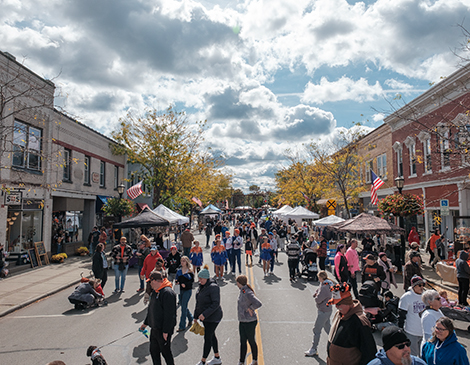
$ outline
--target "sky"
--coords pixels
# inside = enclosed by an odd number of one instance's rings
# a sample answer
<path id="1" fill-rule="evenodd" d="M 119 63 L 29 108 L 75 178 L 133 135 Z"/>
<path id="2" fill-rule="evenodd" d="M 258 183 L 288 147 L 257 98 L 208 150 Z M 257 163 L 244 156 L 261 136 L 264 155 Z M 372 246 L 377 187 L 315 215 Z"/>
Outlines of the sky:
<path id="1" fill-rule="evenodd" d="M 434 83 L 458 69 L 460 60 L 455 54 L 466 41 L 461 28 L 470 29 L 469 18 L 470 0 L 380 0 L 376 1 L 330 0 L 180 0 L 0 0 L 0 50 L 10 53 L 39 75 L 53 80 L 57 88 L 56 104 L 78 120 L 109 136 L 116 127 L 119 119 L 130 111 L 139 113 L 149 108 L 166 109 L 170 104 L 185 112 L 190 120 L 207 120 L 205 148 L 225 159 L 225 169 L 234 175 L 233 186 L 246 191 L 253 183 L 264 189 L 274 189 L 274 172 L 287 165 L 286 150 L 299 150 L 310 141 L 327 143 L 359 121 L 368 132 L 381 125 L 385 116 L 392 111 L 390 103 L 399 93 L 404 101 L 410 101 L 428 89 Z"/>

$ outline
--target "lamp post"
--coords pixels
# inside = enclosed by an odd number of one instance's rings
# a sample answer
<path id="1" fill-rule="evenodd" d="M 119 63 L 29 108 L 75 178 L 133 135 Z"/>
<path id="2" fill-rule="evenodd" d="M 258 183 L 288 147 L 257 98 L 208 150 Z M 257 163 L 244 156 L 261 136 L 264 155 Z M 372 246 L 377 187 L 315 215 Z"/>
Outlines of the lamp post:
<path id="1" fill-rule="evenodd" d="M 400 195 L 402 195 L 402 191 L 404 186 L 404 180 L 403 176 L 398 176 L 400 177 L 395 178 L 395 184 L 397 188 Z M 401 233 L 400 238 L 401 236 L 401 256 L 400 254 L 402 264 L 405 264 L 404 259 L 405 261 L 405 238 L 404 233 Z M 399 217 L 399 224 L 400 228 L 404 229 L 404 220 L 401 214 Z"/>
<path id="2" fill-rule="evenodd" d="M 117 186 L 117 191 L 119 195 L 120 203 L 121 203 L 123 192 L 124 194 L 125 189 L 125 185 L 121 182 L 121 184 Z M 123 215 L 119 214 L 119 222 L 123 221 L 122 220 L 122 216 Z"/>

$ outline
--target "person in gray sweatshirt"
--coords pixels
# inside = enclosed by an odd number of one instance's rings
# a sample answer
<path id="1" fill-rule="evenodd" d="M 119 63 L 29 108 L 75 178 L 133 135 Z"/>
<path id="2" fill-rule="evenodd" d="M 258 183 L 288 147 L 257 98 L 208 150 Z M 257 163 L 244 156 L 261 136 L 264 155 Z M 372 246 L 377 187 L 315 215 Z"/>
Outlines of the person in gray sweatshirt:
<path id="1" fill-rule="evenodd" d="M 331 327 L 330 318 L 332 311 L 332 307 L 327 305 L 328 301 L 330 300 L 332 295 L 330 289 L 333 284 L 328 278 L 327 272 L 323 271 L 318 272 L 318 277 L 320 284 L 313 296 L 315 300 L 318 312 L 318 314 L 314 325 L 313 332 L 313 340 L 311 348 L 307 351 L 305 351 L 305 356 L 311 357 L 319 355 L 317 349 L 319 342 L 322 329 L 324 328 L 328 335 Z"/>
<path id="2" fill-rule="evenodd" d="M 247 352 L 247 341 L 250 345 L 253 360 L 251 365 L 257 365 L 258 349 L 255 339 L 255 331 L 257 324 L 257 313 L 254 311 L 262 306 L 261 301 L 256 297 L 253 288 L 248 283 L 248 278 L 244 275 L 239 275 L 236 279 L 236 284 L 240 291 L 238 299 L 238 316 L 239 324 L 240 346 L 240 356 L 239 365 L 244 365 Z"/>
<path id="3" fill-rule="evenodd" d="M 468 252 L 462 250 L 458 258 L 455 263 L 456 265 L 457 277 L 459 285 L 458 294 L 458 300 L 460 305 L 464 306 L 468 306 L 467 298 L 469 290 L 470 274 L 470 268 L 467 262 L 469 256 Z"/>

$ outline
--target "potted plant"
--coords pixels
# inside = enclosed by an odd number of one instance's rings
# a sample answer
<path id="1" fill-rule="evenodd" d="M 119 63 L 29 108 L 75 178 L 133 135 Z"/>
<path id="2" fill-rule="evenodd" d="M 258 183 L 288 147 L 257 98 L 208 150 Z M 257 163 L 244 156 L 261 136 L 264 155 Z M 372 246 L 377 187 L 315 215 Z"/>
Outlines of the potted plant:
<path id="1" fill-rule="evenodd" d="M 83 247 L 79 247 L 76 251 L 77 255 L 84 256 L 88 255 L 89 253 L 89 249 L 87 247 L 81 246 Z"/>
<path id="2" fill-rule="evenodd" d="M 63 263 L 64 261 L 67 257 L 66 253 L 61 253 L 59 254 L 53 255 L 51 258 L 51 262 L 54 263 Z"/>

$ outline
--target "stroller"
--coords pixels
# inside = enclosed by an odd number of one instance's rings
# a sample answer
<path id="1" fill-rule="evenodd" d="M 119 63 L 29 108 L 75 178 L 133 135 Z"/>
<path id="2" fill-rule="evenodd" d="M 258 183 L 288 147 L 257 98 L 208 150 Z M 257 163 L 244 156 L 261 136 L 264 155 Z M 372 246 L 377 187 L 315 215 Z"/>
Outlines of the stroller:
<path id="1" fill-rule="evenodd" d="M 380 309 L 383 307 L 383 303 L 378 294 L 378 290 L 375 281 L 365 281 L 362 285 L 359 291 L 359 300 L 363 307 L 365 313 L 371 324 L 376 324 L 384 321 L 380 313 Z"/>
<path id="2" fill-rule="evenodd" d="M 305 276 L 307 280 L 311 280 L 318 281 L 318 276 L 317 278 L 318 270 L 317 264 L 316 262 L 317 258 L 317 254 L 310 248 L 306 248 L 303 252 L 300 262 L 301 262 L 302 268 L 300 276 Z"/>

